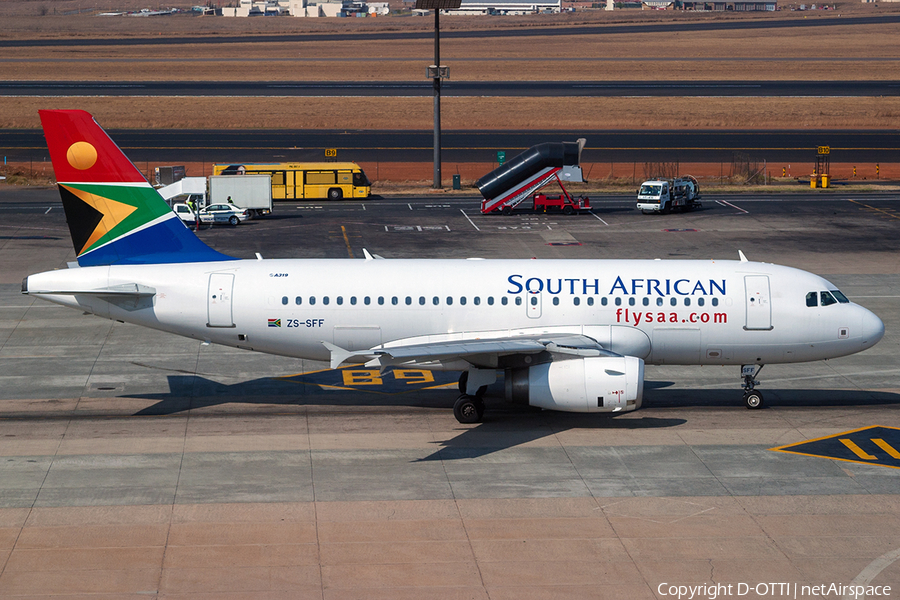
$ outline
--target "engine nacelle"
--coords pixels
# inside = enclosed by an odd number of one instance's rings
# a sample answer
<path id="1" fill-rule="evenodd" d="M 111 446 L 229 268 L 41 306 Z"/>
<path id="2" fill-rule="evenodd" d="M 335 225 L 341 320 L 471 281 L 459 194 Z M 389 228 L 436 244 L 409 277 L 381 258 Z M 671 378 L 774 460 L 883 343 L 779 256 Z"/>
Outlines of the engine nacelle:
<path id="1" fill-rule="evenodd" d="M 522 369 L 511 369 L 506 372 L 505 384 L 507 400 L 552 410 L 572 412 L 621 412 L 635 410 L 641 407 L 643 389 L 644 363 L 642 359 L 630 356 L 592 357 L 564 360 L 541 364 Z"/>

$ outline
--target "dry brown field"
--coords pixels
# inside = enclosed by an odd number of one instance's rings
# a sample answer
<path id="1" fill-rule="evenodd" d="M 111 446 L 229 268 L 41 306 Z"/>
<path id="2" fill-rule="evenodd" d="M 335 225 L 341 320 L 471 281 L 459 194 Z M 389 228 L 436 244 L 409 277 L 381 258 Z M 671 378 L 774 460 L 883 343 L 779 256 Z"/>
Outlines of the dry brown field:
<path id="1" fill-rule="evenodd" d="M 674 33 L 661 44 L 659 34 L 626 34 L 527 36 L 528 28 L 629 23 L 721 20 L 818 19 L 824 23 L 838 15 L 871 16 L 900 12 L 900 3 L 871 5 L 848 1 L 834 4 L 836 11 L 781 11 L 771 14 L 707 14 L 666 11 L 600 11 L 521 17 L 444 17 L 442 30 L 488 31 L 498 29 L 521 29 L 526 36 L 443 38 L 442 56 L 454 80 L 655 80 L 678 81 L 762 80 L 894 80 L 900 72 L 900 24 L 835 25 Z M 13 0 L 0 2 L 0 39 L 170 37 L 206 43 L 4 48 L 0 60 L 4 80 L 76 80 L 307 81 L 316 80 L 425 81 L 425 66 L 432 62 L 433 43 L 430 39 L 370 40 L 355 35 L 378 31 L 427 32 L 433 27 L 433 19 L 398 16 L 374 19 L 220 18 L 186 16 L 139 18 L 62 14 L 78 10 L 129 9 L 149 7 L 139 0 L 123 0 L 110 7 L 88 0 Z M 442 104 L 443 129 L 544 129 L 573 131 L 597 129 L 900 129 L 900 101 L 897 97 L 823 98 L 718 97 L 714 98 L 479 97 L 463 98 L 444 97 Z M 0 128 L 37 128 L 39 108 L 81 108 L 92 112 L 104 126 L 112 128 L 169 128 L 430 129 L 433 123 L 431 97 L 308 98 L 292 97 L 102 97 L 66 98 L 0 97 Z M 253 40 L 258 35 L 320 33 L 347 33 L 343 42 Z M 216 43 L 215 38 L 247 34 L 246 41 Z"/>

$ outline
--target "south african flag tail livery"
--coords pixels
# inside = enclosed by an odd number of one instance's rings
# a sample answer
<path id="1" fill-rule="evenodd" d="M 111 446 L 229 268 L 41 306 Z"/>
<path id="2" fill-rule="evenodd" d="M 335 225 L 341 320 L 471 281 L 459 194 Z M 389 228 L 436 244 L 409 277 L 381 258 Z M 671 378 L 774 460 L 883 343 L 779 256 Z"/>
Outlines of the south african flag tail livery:
<path id="1" fill-rule="evenodd" d="M 84 266 L 123 264 L 172 263 L 232 260 L 203 244 L 181 221 L 139 171 L 87 112 L 78 110 L 39 111 L 67 220 L 79 265 Z"/>

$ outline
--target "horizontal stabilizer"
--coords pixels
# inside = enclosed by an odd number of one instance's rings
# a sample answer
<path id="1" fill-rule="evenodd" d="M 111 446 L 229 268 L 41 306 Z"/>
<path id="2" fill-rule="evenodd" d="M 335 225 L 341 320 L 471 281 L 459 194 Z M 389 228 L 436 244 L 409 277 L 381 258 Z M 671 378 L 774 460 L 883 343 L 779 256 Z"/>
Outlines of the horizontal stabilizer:
<path id="1" fill-rule="evenodd" d="M 103 296 L 146 297 L 153 297 L 156 293 L 156 289 L 151 287 L 136 283 L 131 283 L 121 284 L 104 288 L 89 289 L 51 290 L 36 290 L 28 289 L 27 278 L 23 285 L 23 293 L 30 294 L 61 295 L 89 295 L 101 297 Z"/>

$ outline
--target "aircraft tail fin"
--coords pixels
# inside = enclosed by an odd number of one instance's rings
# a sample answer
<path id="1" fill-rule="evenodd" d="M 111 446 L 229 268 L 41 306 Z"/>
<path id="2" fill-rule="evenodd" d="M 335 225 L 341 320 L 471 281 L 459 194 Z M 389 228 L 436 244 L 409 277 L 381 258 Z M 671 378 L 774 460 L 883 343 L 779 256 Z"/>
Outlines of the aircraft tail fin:
<path id="1" fill-rule="evenodd" d="M 127 264 L 175 263 L 234 260 L 208 247 L 186 227 L 139 171 L 88 112 L 78 110 L 40 110 L 40 116 L 79 266 Z"/>

